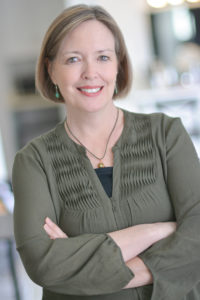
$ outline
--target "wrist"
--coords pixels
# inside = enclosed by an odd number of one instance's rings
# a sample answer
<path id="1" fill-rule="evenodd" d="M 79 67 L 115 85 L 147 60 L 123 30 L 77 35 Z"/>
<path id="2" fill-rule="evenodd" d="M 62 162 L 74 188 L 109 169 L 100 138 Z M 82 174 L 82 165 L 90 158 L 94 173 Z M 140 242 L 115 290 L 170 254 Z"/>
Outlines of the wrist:
<path id="1" fill-rule="evenodd" d="M 154 235 L 155 233 L 155 238 L 157 238 L 157 241 L 165 238 L 172 234 L 176 229 L 176 223 L 174 222 L 159 222 L 154 224 L 155 225 L 155 229 L 153 230 L 155 230 Z"/>
<path id="2" fill-rule="evenodd" d="M 134 275 L 134 278 L 129 282 L 125 288 L 131 288 L 152 284 L 153 280 L 153 277 L 151 272 L 141 259 L 142 258 L 136 257 L 126 263 L 126 265 L 130 268 Z"/>

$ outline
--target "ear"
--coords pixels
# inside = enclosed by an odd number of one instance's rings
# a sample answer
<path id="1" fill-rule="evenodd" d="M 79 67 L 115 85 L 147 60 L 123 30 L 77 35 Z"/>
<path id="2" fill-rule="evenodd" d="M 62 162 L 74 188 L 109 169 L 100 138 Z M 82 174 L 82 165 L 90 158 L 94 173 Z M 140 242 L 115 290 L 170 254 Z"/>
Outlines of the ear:
<path id="1" fill-rule="evenodd" d="M 45 62 L 47 70 L 52 82 L 54 83 L 52 84 L 56 84 L 56 81 L 54 79 L 53 72 L 54 74 L 53 69 L 53 62 L 52 62 L 48 60 L 50 59 L 46 58 Z"/>

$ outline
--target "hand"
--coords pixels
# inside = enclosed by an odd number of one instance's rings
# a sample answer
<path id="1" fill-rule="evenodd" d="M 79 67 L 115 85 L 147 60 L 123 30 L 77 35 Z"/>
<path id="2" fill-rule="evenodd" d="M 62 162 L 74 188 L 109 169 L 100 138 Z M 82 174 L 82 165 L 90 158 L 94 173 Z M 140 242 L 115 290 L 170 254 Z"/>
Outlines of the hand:
<path id="1" fill-rule="evenodd" d="M 161 222 L 159 223 L 155 223 L 156 226 L 160 235 L 160 239 L 166 238 L 167 237 L 176 231 L 177 225 L 177 223 L 175 222 Z"/>
<path id="2" fill-rule="evenodd" d="M 141 259 L 142 258 L 136 257 L 127 262 L 126 265 L 131 269 L 135 276 L 133 278 L 125 287 L 125 289 L 129 288 L 133 288 L 141 286 L 148 285 L 153 283 L 153 277 L 151 272 Z"/>
<path id="3" fill-rule="evenodd" d="M 47 217 L 45 220 L 45 223 L 43 227 L 47 234 L 48 234 L 49 238 L 54 240 L 58 238 L 68 238 L 68 236 L 61 230 L 59 226 L 54 223 L 51 219 Z"/>

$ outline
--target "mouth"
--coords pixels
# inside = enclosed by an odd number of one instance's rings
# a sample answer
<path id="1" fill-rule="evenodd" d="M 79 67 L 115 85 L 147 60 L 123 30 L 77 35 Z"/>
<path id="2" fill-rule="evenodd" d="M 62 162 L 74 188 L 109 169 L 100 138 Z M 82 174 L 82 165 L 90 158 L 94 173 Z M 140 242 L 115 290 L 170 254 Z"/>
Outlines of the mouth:
<path id="1" fill-rule="evenodd" d="M 93 97 L 91 96 L 96 96 L 100 94 L 103 88 L 103 86 L 83 86 L 85 87 L 81 87 L 77 88 L 83 95 L 89 96 Z"/>

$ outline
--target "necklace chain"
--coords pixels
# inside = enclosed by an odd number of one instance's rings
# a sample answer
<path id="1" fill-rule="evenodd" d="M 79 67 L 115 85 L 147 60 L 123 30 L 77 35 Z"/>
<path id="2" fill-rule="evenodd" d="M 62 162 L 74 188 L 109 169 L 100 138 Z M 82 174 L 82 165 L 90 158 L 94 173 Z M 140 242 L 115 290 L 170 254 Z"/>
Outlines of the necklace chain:
<path id="1" fill-rule="evenodd" d="M 89 152 L 93 157 L 97 159 L 101 162 L 101 160 L 105 157 L 107 150 L 110 139 L 116 127 L 119 116 L 119 109 L 117 109 L 117 115 L 115 120 L 114 125 L 108 137 L 106 144 L 105 150 L 102 157 L 99 157 L 97 156 L 88 149 L 78 138 L 74 135 L 69 126 L 67 122 L 67 119 L 66 122 L 66 126 L 68 130 L 75 140 Z M 104 167 L 104 164 L 99 162 L 98 167 Z"/>

